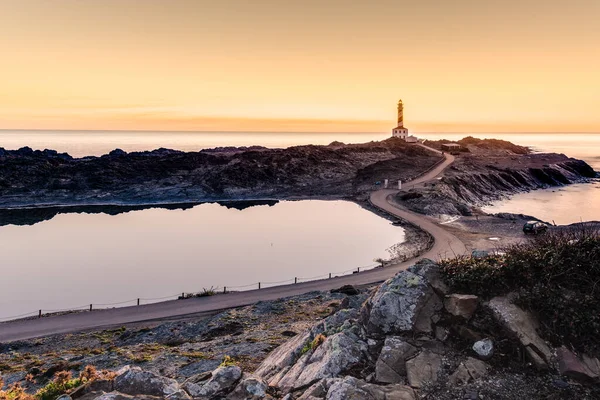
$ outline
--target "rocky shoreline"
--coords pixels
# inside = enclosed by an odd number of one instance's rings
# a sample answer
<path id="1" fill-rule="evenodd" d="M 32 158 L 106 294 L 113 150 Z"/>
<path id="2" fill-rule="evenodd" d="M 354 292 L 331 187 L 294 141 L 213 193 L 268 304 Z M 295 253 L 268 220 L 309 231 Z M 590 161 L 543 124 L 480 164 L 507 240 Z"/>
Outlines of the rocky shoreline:
<path id="1" fill-rule="evenodd" d="M 392 138 L 379 142 L 347 145 L 335 142 L 327 146 L 297 146 L 284 149 L 269 149 L 256 146 L 248 148 L 220 148 L 188 153 L 166 149 L 131 153 L 115 150 L 104 156 L 76 158 L 50 150 L 36 151 L 27 148 L 11 151 L 0 149 L 0 209 L 78 206 L 140 206 L 247 200 L 350 199 L 364 203 L 369 192 L 382 186 L 386 178 L 393 184 L 401 179 L 410 189 L 410 180 L 440 162 L 442 156 L 421 146 Z M 411 209 L 428 214 L 442 213 L 460 215 L 468 207 L 522 191 L 585 181 L 597 175 L 585 162 L 557 154 L 532 154 L 529 149 L 506 142 L 467 138 L 460 142 L 466 151 L 457 156 L 455 162 L 444 174 L 442 179 L 423 188 L 415 188 L 400 199 Z M 428 147 L 440 147 L 439 142 L 427 142 Z"/>

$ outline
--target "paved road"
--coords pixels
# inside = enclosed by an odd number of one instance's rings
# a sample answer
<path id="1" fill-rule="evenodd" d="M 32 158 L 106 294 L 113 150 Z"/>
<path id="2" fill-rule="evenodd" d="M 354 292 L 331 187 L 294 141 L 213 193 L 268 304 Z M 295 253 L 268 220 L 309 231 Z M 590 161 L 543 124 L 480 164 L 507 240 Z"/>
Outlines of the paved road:
<path id="1" fill-rule="evenodd" d="M 435 238 L 435 244 L 431 249 L 416 259 L 394 265 L 336 278 L 280 286 L 201 298 L 168 301 L 159 303 L 48 317 L 39 319 L 14 321 L 0 324 L 0 342 L 7 342 L 64 333 L 115 326 L 131 323 L 182 317 L 252 304 L 261 301 L 275 300 L 279 298 L 302 294 L 313 290 L 324 291 L 348 284 L 355 285 L 362 285 L 384 281 L 398 272 L 407 268 L 421 258 L 429 258 L 434 259 L 455 254 L 463 254 L 466 250 L 464 244 L 457 238 L 436 224 L 429 218 L 392 205 L 388 201 L 388 196 L 395 194 L 399 190 L 381 190 L 371 193 L 371 204 L 389 213 L 419 226 L 430 233 Z M 411 186 L 425 183 L 434 179 L 449 165 L 454 161 L 454 157 L 447 155 L 445 161 L 429 172 L 411 182 Z"/>

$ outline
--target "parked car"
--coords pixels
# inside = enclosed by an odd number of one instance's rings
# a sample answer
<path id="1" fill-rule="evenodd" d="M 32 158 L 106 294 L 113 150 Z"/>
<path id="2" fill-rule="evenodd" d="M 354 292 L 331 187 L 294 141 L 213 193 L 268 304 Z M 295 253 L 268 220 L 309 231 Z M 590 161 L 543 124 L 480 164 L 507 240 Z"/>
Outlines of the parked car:
<path id="1" fill-rule="evenodd" d="M 546 232 L 548 228 L 548 225 L 542 222 L 538 221 L 528 221 L 523 227 L 523 232 L 526 234 L 534 234 L 534 235 Z"/>

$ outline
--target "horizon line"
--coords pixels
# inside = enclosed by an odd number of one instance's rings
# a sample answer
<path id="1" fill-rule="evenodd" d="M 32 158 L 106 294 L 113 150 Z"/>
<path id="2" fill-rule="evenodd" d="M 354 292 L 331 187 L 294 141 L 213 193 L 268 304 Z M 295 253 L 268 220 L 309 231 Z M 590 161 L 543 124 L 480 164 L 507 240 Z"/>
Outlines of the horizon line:
<path id="1" fill-rule="evenodd" d="M 387 134 L 390 132 L 374 131 L 353 132 L 343 131 L 285 131 L 281 130 L 275 131 L 267 130 L 263 131 L 259 130 L 168 130 L 161 129 L 159 130 L 137 129 L 29 129 L 25 128 L 11 129 L 4 129 L 0 128 L 0 132 L 9 132 L 13 131 L 20 132 L 106 132 L 128 132 L 151 133 L 263 133 L 304 134 L 364 134 Z M 600 134 L 600 131 L 505 131 L 421 131 L 419 132 L 413 131 L 412 134 Z"/>

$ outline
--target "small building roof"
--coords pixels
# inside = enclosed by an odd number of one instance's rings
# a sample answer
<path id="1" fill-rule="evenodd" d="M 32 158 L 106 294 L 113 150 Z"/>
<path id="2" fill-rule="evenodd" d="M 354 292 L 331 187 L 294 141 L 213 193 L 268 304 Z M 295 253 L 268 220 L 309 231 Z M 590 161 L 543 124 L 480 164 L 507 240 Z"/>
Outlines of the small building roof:
<path id="1" fill-rule="evenodd" d="M 445 143 L 443 144 L 442 145 L 442 146 L 453 147 L 462 147 L 462 145 L 455 143 Z"/>

